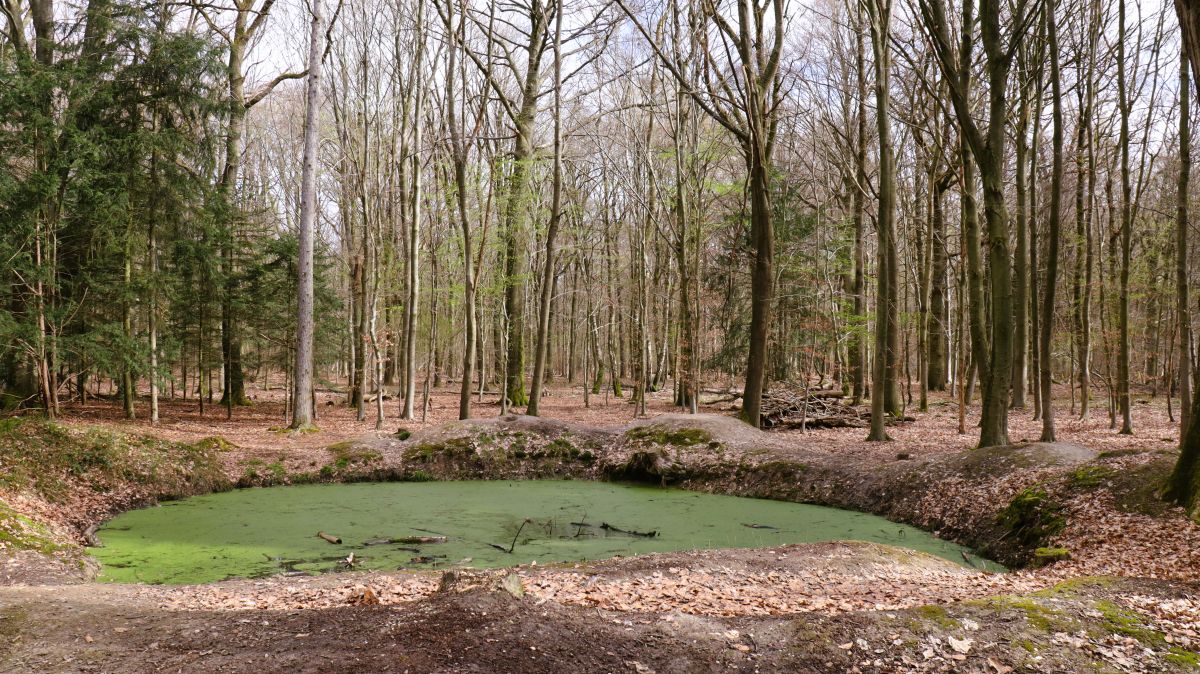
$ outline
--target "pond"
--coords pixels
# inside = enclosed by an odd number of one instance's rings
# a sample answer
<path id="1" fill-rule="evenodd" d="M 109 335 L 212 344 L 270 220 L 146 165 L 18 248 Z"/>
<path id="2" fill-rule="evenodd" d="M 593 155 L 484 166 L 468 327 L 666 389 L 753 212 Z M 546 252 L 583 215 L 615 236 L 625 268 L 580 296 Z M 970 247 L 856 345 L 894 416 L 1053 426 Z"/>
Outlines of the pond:
<path id="1" fill-rule="evenodd" d="M 1003 568 L 923 531 L 867 514 L 817 506 L 652 487 L 581 481 L 454 481 L 444 482 L 309 485 L 240 490 L 199 496 L 121 514 L 97 532 L 104 546 L 90 551 L 102 564 L 101 581 L 186 584 L 287 573 L 314 574 L 351 568 L 345 561 L 352 553 L 354 569 L 393 570 L 404 568 L 434 569 L 452 566 L 499 567 L 535 562 L 542 564 L 704 548 L 763 547 L 794 543 L 853 539 L 906 547 L 964 564 L 966 552 L 974 566 L 998 571 Z"/>

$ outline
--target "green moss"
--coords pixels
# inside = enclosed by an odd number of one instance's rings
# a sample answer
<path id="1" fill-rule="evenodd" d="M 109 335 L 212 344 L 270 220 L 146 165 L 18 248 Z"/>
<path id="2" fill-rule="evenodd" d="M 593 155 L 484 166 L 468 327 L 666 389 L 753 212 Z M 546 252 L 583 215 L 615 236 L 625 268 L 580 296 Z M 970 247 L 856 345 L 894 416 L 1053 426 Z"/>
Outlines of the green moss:
<path id="1" fill-rule="evenodd" d="M 220 436 L 210 436 L 193 443 L 193 446 L 201 450 L 226 452 L 237 448 L 237 445 Z"/>
<path id="2" fill-rule="evenodd" d="M 1084 594 L 1084 591 L 1091 589 L 1110 587 L 1114 582 L 1111 577 L 1101 576 L 1084 576 L 1066 580 L 1046 589 L 1033 593 L 1036 597 L 1072 597 Z"/>
<path id="3" fill-rule="evenodd" d="M 409 439 L 412 435 L 410 431 L 406 429 L 400 429 L 394 434 L 400 441 L 404 441 Z"/>
<path id="4" fill-rule="evenodd" d="M 1036 644 L 1032 641 L 1028 639 L 1020 639 L 1015 641 L 1016 645 L 1031 654 L 1036 654 L 1038 649 Z"/>
<path id="5" fill-rule="evenodd" d="M 1189 669 L 1200 670 L 1200 655 L 1194 652 L 1183 649 L 1178 647 L 1172 646 L 1164 657 L 1166 661 L 1183 667 Z"/>
<path id="6" fill-rule="evenodd" d="M 289 474 L 281 459 L 269 463 L 259 459 L 250 459 L 242 463 L 244 470 L 239 484 L 244 485 L 271 486 L 297 483 L 297 477 Z M 322 471 L 319 475 L 326 476 L 327 474 Z M 303 476 L 312 474 L 299 474 Z"/>
<path id="7" fill-rule="evenodd" d="M 333 458 L 334 467 L 341 471 L 354 465 L 364 465 L 383 460 L 382 455 L 378 452 L 362 446 L 353 441 L 344 441 L 329 445 L 326 449 L 330 452 Z"/>
<path id="8" fill-rule="evenodd" d="M 1067 479 L 1068 486 L 1074 490 L 1083 491 L 1093 490 L 1112 479 L 1116 475 L 1116 471 L 1110 467 L 1098 465 L 1086 465 L 1080 467 L 1068 474 Z"/>
<path id="9" fill-rule="evenodd" d="M 0 548 L 11 548 L 25 550 L 31 550 L 49 555 L 69 550 L 71 546 L 59 543 L 49 529 L 42 524 L 18 513 L 4 502 L 0 500 Z"/>
<path id="10" fill-rule="evenodd" d="M 1104 629 L 1111 633 L 1131 637 L 1146 645 L 1161 646 L 1166 644 L 1164 635 L 1146 626 L 1137 614 L 1122 608 L 1113 602 L 1106 600 L 1098 600 L 1094 602 L 1095 609 L 1101 614 Z"/>
<path id="11" fill-rule="evenodd" d="M 441 442 L 425 443 L 418 444 L 408 448 L 404 451 L 403 458 L 407 461 L 426 463 L 430 463 L 440 458 L 451 459 L 461 459 L 476 456 L 476 451 L 471 437 L 461 437 L 446 440 Z"/>
<path id="12" fill-rule="evenodd" d="M 308 424 L 295 429 L 294 429 L 289 426 L 270 427 L 268 430 L 279 435 L 300 434 L 308 434 L 319 433 L 321 429 L 317 426 L 312 424 Z"/>
<path id="13" fill-rule="evenodd" d="M 244 468 L 241 480 L 244 483 L 256 483 L 260 478 L 259 469 L 264 466 L 264 462 L 259 459 L 249 459 L 242 463 Z"/>
<path id="14" fill-rule="evenodd" d="M 1039 547 L 1034 552 L 1034 567 L 1042 567 L 1050 565 L 1060 561 L 1070 559 L 1071 555 L 1069 549 L 1058 547 Z"/>
<path id="15" fill-rule="evenodd" d="M 928 605 L 918 607 L 914 610 L 920 617 L 941 627 L 948 630 L 952 629 L 956 629 L 960 627 L 960 622 L 950 617 L 944 607 L 937 605 Z"/>
<path id="16" fill-rule="evenodd" d="M 590 462 L 595 460 L 595 454 L 587 449 L 581 449 L 566 435 L 555 438 L 544 445 L 532 441 L 525 432 L 518 431 L 509 433 L 501 433 L 497 439 L 486 433 L 477 436 L 477 443 L 485 446 L 492 443 L 507 444 L 506 449 L 497 455 L 517 460 L 532 459 L 554 459 L 567 462 L 573 461 Z"/>
<path id="17" fill-rule="evenodd" d="M 508 453 L 515 458 L 526 458 L 529 454 L 528 447 L 525 439 L 522 435 L 518 434 L 511 441 L 508 447 Z"/>
<path id="18" fill-rule="evenodd" d="M 1066 525 L 1065 508 L 1059 503 L 1051 499 L 1039 484 L 1020 491 L 998 517 L 999 523 L 1004 527 L 1024 545 L 1031 548 L 1040 547 L 1047 541 L 1063 531 Z"/>
<path id="19" fill-rule="evenodd" d="M 581 451 L 568 440 L 560 437 L 555 439 L 548 444 L 545 449 L 545 454 L 551 457 L 573 460 L 578 458 Z"/>
<path id="20" fill-rule="evenodd" d="M 712 434 L 703 429 L 693 428 L 669 429 L 653 426 L 642 426 L 628 430 L 625 436 L 631 440 L 651 444 L 676 446 L 685 447 L 712 442 Z"/>
<path id="21" fill-rule="evenodd" d="M 1032 598 L 1013 596 L 1001 596 L 982 600 L 982 605 L 999 610 L 1014 610 L 1022 613 L 1030 626 L 1042 632 L 1072 631 L 1073 627 L 1072 622 L 1066 615 L 1059 611 L 1043 605 Z"/>

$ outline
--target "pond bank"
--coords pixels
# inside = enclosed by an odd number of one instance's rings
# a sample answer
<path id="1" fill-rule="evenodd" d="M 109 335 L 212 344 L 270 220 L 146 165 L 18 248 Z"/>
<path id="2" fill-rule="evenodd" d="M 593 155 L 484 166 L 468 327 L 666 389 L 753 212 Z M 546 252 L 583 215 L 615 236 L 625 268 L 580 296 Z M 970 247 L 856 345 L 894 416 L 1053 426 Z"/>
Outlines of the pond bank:
<path id="1" fill-rule="evenodd" d="M 826 451 L 799 438 L 759 433 L 729 418 L 664 416 L 623 428 L 597 429 L 523 417 L 451 423 L 414 434 L 334 444 L 322 460 L 264 462 L 216 439 L 184 447 L 109 438 L 97 444 L 87 432 L 71 431 L 66 445 L 80 450 L 52 471 L 87 494 L 56 502 L 54 494 L 4 485 L 1 497 L 42 530 L 62 563 L 37 551 L 5 552 L 0 583 L 19 586 L 0 587 L 0 671 L 152 671 L 164 666 L 198 672 L 331 670 L 465 672 L 497 669 L 516 672 L 869 671 L 1194 671 L 1200 662 L 1196 527 L 1153 498 L 1154 484 L 1172 457 L 1156 452 L 1097 453 L 1071 446 L 1033 446 L 911 457 Z M 748 551 L 722 550 L 645 556 L 577 566 L 520 568 L 514 574 L 470 570 L 264 579 L 177 588 L 84 584 L 75 551 L 88 527 L 123 509 L 166 497 L 230 486 L 391 479 L 483 478 L 629 479 L 723 493 L 815 502 L 882 514 L 1019 562 L 1040 562 L 1038 548 L 1064 548 L 1070 559 L 1015 574 L 986 575 L 922 556 L 897 556 L 894 549 L 839 543 Z M 204 481 L 174 479 L 182 465 L 204 465 Z M 1074 578 L 1092 572 L 1170 579 Z M 60 511 L 82 505 L 69 518 Z M 42 437 L 26 428 L 21 437 Z"/>
<path id="2" fill-rule="evenodd" d="M 298 466 L 281 455 L 275 463 L 247 456 L 218 436 L 187 445 L 104 431 L 69 429 L 33 420 L 9 420 L 3 441 L 19 438 L 22 450 L 6 459 L 21 468 L 0 485 L 0 554 L 7 547 L 9 562 L 0 565 L 0 583 L 23 582 L 14 569 L 30 565 L 13 563 L 11 549 L 35 549 L 81 569 L 80 580 L 93 573 L 80 549 L 96 526 L 117 513 L 161 500 L 243 486 L 432 479 L 577 479 L 634 481 L 715 493 L 809 503 L 867 512 L 921 528 L 1015 568 L 1056 562 L 1052 569 L 1058 576 L 1112 574 L 1200 580 L 1200 528 L 1155 498 L 1156 484 L 1169 469 L 1174 457 L 1160 451 L 1099 453 L 1078 446 L 1037 444 L 909 457 L 898 444 L 892 457 L 824 451 L 799 437 L 765 433 L 719 415 L 665 415 L 617 428 L 598 428 L 523 416 L 453 422 L 416 432 L 330 444 L 323 463 L 310 459 Z M 1107 535 L 1115 527 L 1124 532 L 1117 537 Z M 58 568 L 54 576 L 73 575 Z"/>

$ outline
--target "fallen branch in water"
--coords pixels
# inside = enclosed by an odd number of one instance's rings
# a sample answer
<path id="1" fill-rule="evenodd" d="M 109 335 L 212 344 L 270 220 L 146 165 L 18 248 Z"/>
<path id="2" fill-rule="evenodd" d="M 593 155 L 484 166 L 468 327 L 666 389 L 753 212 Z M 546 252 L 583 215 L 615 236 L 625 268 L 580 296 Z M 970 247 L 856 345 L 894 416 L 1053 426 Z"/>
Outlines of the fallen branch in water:
<path id="1" fill-rule="evenodd" d="M 445 536 L 409 536 L 409 537 L 369 539 L 362 544 L 365 546 L 371 546 L 397 544 L 406 544 L 410 545 L 429 544 L 444 543 L 449 539 Z"/>
<path id="2" fill-rule="evenodd" d="M 319 531 L 316 535 L 320 538 L 332 544 L 341 544 L 343 540 L 339 537 L 335 536 Z"/>
<path id="3" fill-rule="evenodd" d="M 411 536 L 392 539 L 392 543 L 411 544 L 429 544 L 444 543 L 449 539 L 445 536 Z"/>
<path id="4" fill-rule="evenodd" d="M 519 536 L 526 524 L 531 523 L 530 519 L 526 518 L 521 524 L 516 533 L 510 545 L 507 549 L 497 544 L 491 543 L 487 544 L 492 547 L 508 554 L 512 554 L 513 550 L 515 549 L 515 545 Z"/>
<path id="5" fill-rule="evenodd" d="M 649 538 L 658 536 L 658 531 L 641 532 L 632 530 L 627 530 L 612 526 L 607 523 L 602 523 L 600 528 L 604 530 L 640 537 L 644 537 Z"/>

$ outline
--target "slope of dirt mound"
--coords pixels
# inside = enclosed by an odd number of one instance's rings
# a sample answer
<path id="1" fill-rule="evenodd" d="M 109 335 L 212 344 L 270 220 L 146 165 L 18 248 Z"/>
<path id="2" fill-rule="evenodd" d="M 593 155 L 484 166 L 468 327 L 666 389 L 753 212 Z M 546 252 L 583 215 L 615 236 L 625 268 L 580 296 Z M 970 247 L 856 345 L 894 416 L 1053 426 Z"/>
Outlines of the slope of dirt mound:
<path id="1" fill-rule="evenodd" d="M 742 451 L 787 447 L 790 443 L 778 435 L 764 432 L 730 416 L 711 414 L 665 414 L 651 418 L 637 420 L 624 428 L 622 434 L 626 440 L 641 441 L 647 440 L 667 445 L 684 446 L 715 443 L 724 449 Z"/>
<path id="2" fill-rule="evenodd" d="M 416 431 L 406 438 L 412 444 L 444 442 L 461 438 L 487 436 L 523 434 L 548 441 L 565 436 L 574 436 L 605 443 L 613 435 L 610 431 L 574 423 L 541 417 L 513 414 L 500 417 L 454 421 Z"/>
<path id="3" fill-rule="evenodd" d="M 1068 443 L 1045 443 L 1039 442 L 1026 444 L 971 450 L 953 456 L 948 463 L 959 468 L 966 473 L 984 475 L 990 473 L 994 475 L 1002 475 L 1017 469 L 1034 469 L 1074 467 L 1094 460 L 1099 457 L 1099 452 L 1081 446 Z M 936 463 L 945 461 L 945 457 L 926 459 L 926 463 Z"/>

